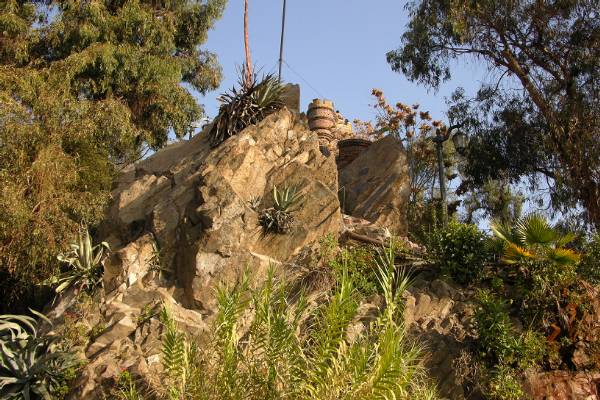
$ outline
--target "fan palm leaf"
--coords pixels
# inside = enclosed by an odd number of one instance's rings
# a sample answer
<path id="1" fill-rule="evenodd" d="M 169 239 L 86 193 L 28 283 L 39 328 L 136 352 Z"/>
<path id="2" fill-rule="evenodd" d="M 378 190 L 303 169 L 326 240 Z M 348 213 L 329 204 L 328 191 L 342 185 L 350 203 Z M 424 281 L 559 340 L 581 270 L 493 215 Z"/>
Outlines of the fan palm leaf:
<path id="1" fill-rule="evenodd" d="M 558 233 L 550 226 L 545 218 L 539 214 L 533 213 L 518 221 L 516 227 L 516 232 L 522 243 L 529 245 L 537 245 L 535 244 L 546 245 L 555 242 L 558 238 Z"/>

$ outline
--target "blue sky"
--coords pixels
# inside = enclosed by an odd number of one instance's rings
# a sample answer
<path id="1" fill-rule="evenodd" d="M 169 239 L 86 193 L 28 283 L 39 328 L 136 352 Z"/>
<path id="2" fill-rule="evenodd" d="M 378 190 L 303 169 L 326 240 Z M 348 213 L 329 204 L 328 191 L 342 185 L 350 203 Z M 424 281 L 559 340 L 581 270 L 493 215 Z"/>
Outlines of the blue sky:
<path id="1" fill-rule="evenodd" d="M 486 72 L 473 63 L 456 65 L 452 81 L 442 86 L 437 93 L 417 84 L 410 83 L 400 74 L 392 71 L 385 59 L 386 52 L 397 47 L 408 20 L 407 12 L 404 8 L 406 1 L 392 0 L 288 0 L 284 59 L 292 69 L 284 65 L 283 80 L 301 84 L 301 105 L 304 111 L 313 98 L 324 97 L 333 100 L 337 108 L 349 119 L 371 119 L 375 114 L 369 106 L 374 102 L 370 92 L 374 88 L 382 89 L 390 102 L 420 103 L 423 109 L 431 110 L 433 118 L 444 119 L 446 108 L 444 98 L 459 86 L 465 87 L 468 93 L 473 93 L 486 76 Z M 244 60 L 243 33 L 243 0 L 230 0 L 224 15 L 209 34 L 209 40 L 204 48 L 216 53 L 223 68 L 224 78 L 220 89 L 198 99 L 205 107 L 209 117 L 215 117 L 218 108 L 217 95 L 232 86 L 237 80 L 236 69 Z M 282 0 L 250 0 L 250 43 L 254 65 L 262 68 L 263 72 L 277 72 L 277 61 L 279 57 Z"/>
<path id="2" fill-rule="evenodd" d="M 446 99 L 457 87 L 464 87 L 467 94 L 474 94 L 483 81 L 493 80 L 493 76 L 482 66 L 476 62 L 459 62 L 453 66 L 452 79 L 444 84 L 435 92 L 419 84 L 410 82 L 400 74 L 392 71 L 386 60 L 385 54 L 399 45 L 409 17 L 405 8 L 406 0 L 287 0 L 287 13 L 284 58 L 292 69 L 284 65 L 283 74 L 284 81 L 301 84 L 301 107 L 305 111 L 312 98 L 324 97 L 334 101 L 336 107 L 350 120 L 357 118 L 370 121 L 376 115 L 371 106 L 374 102 L 371 92 L 373 88 L 380 88 L 392 104 L 398 101 L 410 104 L 419 103 L 424 110 L 429 110 L 434 118 L 446 120 Z M 218 94 L 232 87 L 237 81 L 237 69 L 244 59 L 243 26 L 243 0 L 230 0 L 223 17 L 217 22 L 204 47 L 218 55 L 224 74 L 224 79 L 219 90 L 197 98 L 203 104 L 209 117 L 213 118 L 217 113 L 219 104 L 216 99 Z M 281 15 L 283 0 L 250 0 L 250 42 L 253 63 L 263 71 L 276 73 L 279 54 Z M 528 201 L 524 208 L 530 211 L 539 207 Z M 487 221 L 482 220 L 479 227 L 487 227 Z M 522 185 L 517 189 L 527 189 Z"/>

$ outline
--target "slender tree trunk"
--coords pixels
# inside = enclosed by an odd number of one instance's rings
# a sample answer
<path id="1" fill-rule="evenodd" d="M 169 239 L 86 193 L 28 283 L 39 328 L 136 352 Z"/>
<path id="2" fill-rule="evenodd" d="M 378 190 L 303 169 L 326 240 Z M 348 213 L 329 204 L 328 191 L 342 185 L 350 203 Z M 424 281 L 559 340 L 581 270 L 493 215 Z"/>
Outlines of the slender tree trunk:
<path id="1" fill-rule="evenodd" d="M 244 23 L 244 31 L 245 53 L 245 73 L 246 77 L 245 81 L 246 85 L 250 85 L 252 81 L 253 75 L 253 71 L 249 44 L 248 21 L 248 0 L 245 0 Z"/>

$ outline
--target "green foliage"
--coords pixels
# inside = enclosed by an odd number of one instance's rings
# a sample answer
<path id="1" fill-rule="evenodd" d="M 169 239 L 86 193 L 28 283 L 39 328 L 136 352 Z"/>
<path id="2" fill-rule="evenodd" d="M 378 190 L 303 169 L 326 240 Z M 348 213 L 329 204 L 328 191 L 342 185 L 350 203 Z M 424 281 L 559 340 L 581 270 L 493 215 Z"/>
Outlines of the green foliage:
<path id="1" fill-rule="evenodd" d="M 181 377 L 183 369 L 189 369 L 189 378 L 179 380 L 187 382 L 194 381 L 201 390 L 186 392 L 185 398 L 198 399 L 374 399 L 385 398 L 408 399 L 434 399 L 435 395 L 425 378 L 420 348 L 408 339 L 401 318 L 402 305 L 400 298 L 407 284 L 406 276 L 393 265 L 394 249 L 381 250 L 376 267 L 378 281 L 387 305 L 384 311 L 365 333 L 353 339 L 348 338 L 348 327 L 355 320 L 360 297 L 347 270 L 340 271 L 339 280 L 331 293 L 326 293 L 326 301 L 310 308 L 302 298 L 292 304 L 286 296 L 285 285 L 277 282 L 271 269 L 264 286 L 251 292 L 245 278 L 235 290 L 222 289 L 218 291 L 219 310 L 213 329 L 213 338 L 208 346 L 198 349 L 192 366 L 186 363 L 186 351 L 191 341 L 167 324 L 163 338 L 165 371 L 178 371 L 176 375 Z M 251 308 L 255 313 L 242 337 L 240 331 L 242 318 Z"/>
<path id="2" fill-rule="evenodd" d="M 173 320 L 166 307 L 163 307 L 160 317 L 162 323 L 165 329 L 162 338 L 162 361 L 167 388 L 165 393 L 165 397 L 171 400 L 175 400 L 185 398 L 189 398 L 194 395 L 199 388 L 195 386 L 196 382 L 194 379 L 198 377 L 195 361 L 197 354 L 197 348 L 194 342 L 188 341 L 183 333 L 178 330 L 176 322 Z"/>
<path id="3" fill-rule="evenodd" d="M 368 246 L 359 246 L 357 247 L 351 247 L 342 249 L 335 259 L 331 260 L 329 264 L 336 274 L 338 281 L 344 272 L 348 274 L 358 292 L 365 296 L 369 296 L 375 294 L 379 289 L 377 278 L 377 271 L 374 267 L 376 254 L 372 248 Z"/>
<path id="4" fill-rule="evenodd" d="M 22 300 L 28 289 L 49 279 L 59 266 L 55 255 L 77 234 L 80 222 L 94 227 L 102 218 L 114 175 L 123 164 L 139 158 L 149 147 L 157 149 L 165 144 L 170 131 L 180 138 L 192 130 L 192 123 L 202 117 L 203 110 L 187 88 L 204 93 L 217 87 L 220 80 L 220 70 L 215 56 L 200 47 L 206 40 L 208 31 L 223 12 L 227 0 L 161 2 L 56 0 L 43 3 L 5 1 L 0 3 L 0 194 L 0 289 L 7 297 L 3 307 Z"/>
<path id="5" fill-rule="evenodd" d="M 25 399 L 34 398 L 51 399 L 60 398 L 65 395 L 66 380 L 73 378 L 73 370 L 80 364 L 72 353 L 60 350 L 59 338 L 55 336 L 39 335 L 38 330 L 38 322 L 32 317 L 21 315 L 0 315 L 0 347 L 2 351 L 0 355 L 0 396 L 4 399 Z M 49 323 L 47 319 L 41 314 L 33 312 L 39 317 Z"/>
<path id="6" fill-rule="evenodd" d="M 71 251 L 59 254 L 58 260 L 67 265 L 67 270 L 55 278 L 52 282 L 59 285 L 55 288 L 56 293 L 60 293 L 74 285 L 78 286 L 78 291 L 84 290 L 91 292 L 102 282 L 103 267 L 101 263 L 107 252 L 110 251 L 108 244 L 104 242 L 94 246 L 92 243 L 92 239 L 87 229 L 84 229 L 79 232 L 79 237 L 77 242 L 70 245 Z"/>
<path id="7" fill-rule="evenodd" d="M 220 100 L 222 104 L 209 134 L 212 147 L 216 147 L 229 138 L 237 134 L 247 127 L 258 123 L 267 116 L 283 107 L 282 95 L 283 91 L 283 86 L 275 76 L 268 74 L 258 82 L 255 74 L 248 83 L 248 79 L 244 74 L 239 83 L 240 89 L 232 88 L 230 92 L 221 95 Z"/>
<path id="8" fill-rule="evenodd" d="M 552 263 L 561 266 L 566 267 L 575 265 L 579 260 L 579 255 L 574 251 L 566 247 L 571 242 L 575 239 L 575 235 L 568 233 L 563 235 L 557 230 L 551 227 L 543 216 L 534 213 L 520 219 L 513 228 L 507 227 L 498 223 L 493 223 L 491 227 L 496 237 L 497 237 L 505 242 L 503 261 L 508 264 L 514 264 L 532 262 L 543 262 Z"/>
<path id="9" fill-rule="evenodd" d="M 563 300 L 563 290 L 574 284 L 577 278 L 576 267 L 580 257 L 578 253 L 566 246 L 575 239 L 575 235 L 570 233 L 563 234 L 549 225 L 545 218 L 537 214 L 531 214 L 519 220 L 514 227 L 509 227 L 496 223 L 492 223 L 492 230 L 496 236 L 504 242 L 503 260 L 506 264 L 515 266 L 520 280 L 520 286 L 524 296 L 522 307 L 536 313 L 548 311 L 562 313 L 562 309 L 554 310 L 555 306 Z"/>
<path id="10" fill-rule="evenodd" d="M 475 320 L 477 324 L 477 331 L 479 336 L 478 345 L 482 356 L 495 365 L 501 365 L 524 369 L 538 364 L 543 358 L 547 351 L 544 337 L 529 330 L 521 334 L 516 332 L 510 320 L 507 305 L 505 301 L 486 290 L 482 290 L 477 293 L 478 307 L 475 314 Z"/>
<path id="11" fill-rule="evenodd" d="M 481 350 L 483 356 L 501 363 L 510 364 L 516 361 L 516 356 L 518 345 L 518 338 L 511 323 L 507 310 L 507 304 L 486 290 L 478 292 L 478 299 L 479 305 L 475 314 L 475 319 L 477 323 L 477 330 L 479 335 L 478 344 Z"/>
<path id="12" fill-rule="evenodd" d="M 119 396 L 118 394 L 120 400 L 143 400 L 143 397 L 139 393 L 134 379 L 132 375 L 128 371 L 124 371 L 119 377 Z"/>
<path id="13" fill-rule="evenodd" d="M 595 233 L 591 239 L 585 244 L 580 264 L 578 268 L 579 275 L 590 282 L 594 284 L 600 283 L 600 233 Z"/>
<path id="14" fill-rule="evenodd" d="M 455 281 L 463 284 L 472 282 L 476 280 L 481 276 L 485 264 L 489 257 L 488 251 L 487 238 L 475 225 L 459 223 L 455 221 L 450 221 L 446 227 L 436 227 L 428 236 L 425 243 L 429 255 L 440 269 L 444 273 L 452 277 Z"/>
<path id="15" fill-rule="evenodd" d="M 291 213 L 291 207 L 299 200 L 299 196 L 294 188 L 287 187 L 286 185 L 281 191 L 274 185 L 272 194 L 273 206 L 262 211 L 259 216 L 259 223 L 263 228 L 265 233 L 286 234 L 292 226 L 294 221 L 293 215 Z"/>
<path id="16" fill-rule="evenodd" d="M 524 399 L 526 395 L 522 388 L 514 370 L 506 366 L 500 365 L 494 369 L 492 373 L 486 389 L 487 398 L 491 400 L 520 400 Z"/>
<path id="17" fill-rule="evenodd" d="M 280 192 L 275 185 L 273 188 L 273 200 L 275 209 L 281 211 L 287 211 L 298 201 L 298 196 L 295 188 L 285 186 Z"/>
<path id="18" fill-rule="evenodd" d="M 598 52 L 588 50 L 598 48 L 600 39 L 596 33 L 600 27 L 596 2 L 584 0 L 548 2 L 495 0 L 413 0 L 407 6 L 410 19 L 398 49 L 388 52 L 387 58 L 393 70 L 401 72 L 409 79 L 436 88 L 451 77 L 451 65 L 455 60 L 475 57 L 493 72 L 475 96 L 467 97 L 459 93 L 452 99 L 451 120 L 468 123 L 467 127 L 474 137 L 469 148 L 467 169 L 468 185 L 479 188 L 490 179 L 507 179 L 512 183 L 518 183 L 525 177 L 534 182 L 541 176 L 550 180 L 550 192 L 554 208 L 569 211 L 581 204 L 586 209 L 588 222 L 600 225 L 600 182 L 597 177 L 600 157 L 600 141 L 597 134 L 600 120 L 600 59 Z"/>

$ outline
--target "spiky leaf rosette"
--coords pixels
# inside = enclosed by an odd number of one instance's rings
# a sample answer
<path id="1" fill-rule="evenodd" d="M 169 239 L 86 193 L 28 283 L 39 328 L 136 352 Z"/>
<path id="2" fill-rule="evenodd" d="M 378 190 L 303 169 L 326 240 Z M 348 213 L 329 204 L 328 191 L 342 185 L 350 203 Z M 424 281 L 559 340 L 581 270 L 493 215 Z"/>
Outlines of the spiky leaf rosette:
<path id="1" fill-rule="evenodd" d="M 239 82 L 240 89 L 232 88 L 230 92 L 222 95 L 219 99 L 222 104 L 209 134 L 211 146 L 216 147 L 229 138 L 237 134 L 250 125 L 256 124 L 267 116 L 283 107 L 282 95 L 283 93 L 283 86 L 273 75 L 269 74 L 264 77 L 259 83 L 255 78 L 248 83 Z"/>

